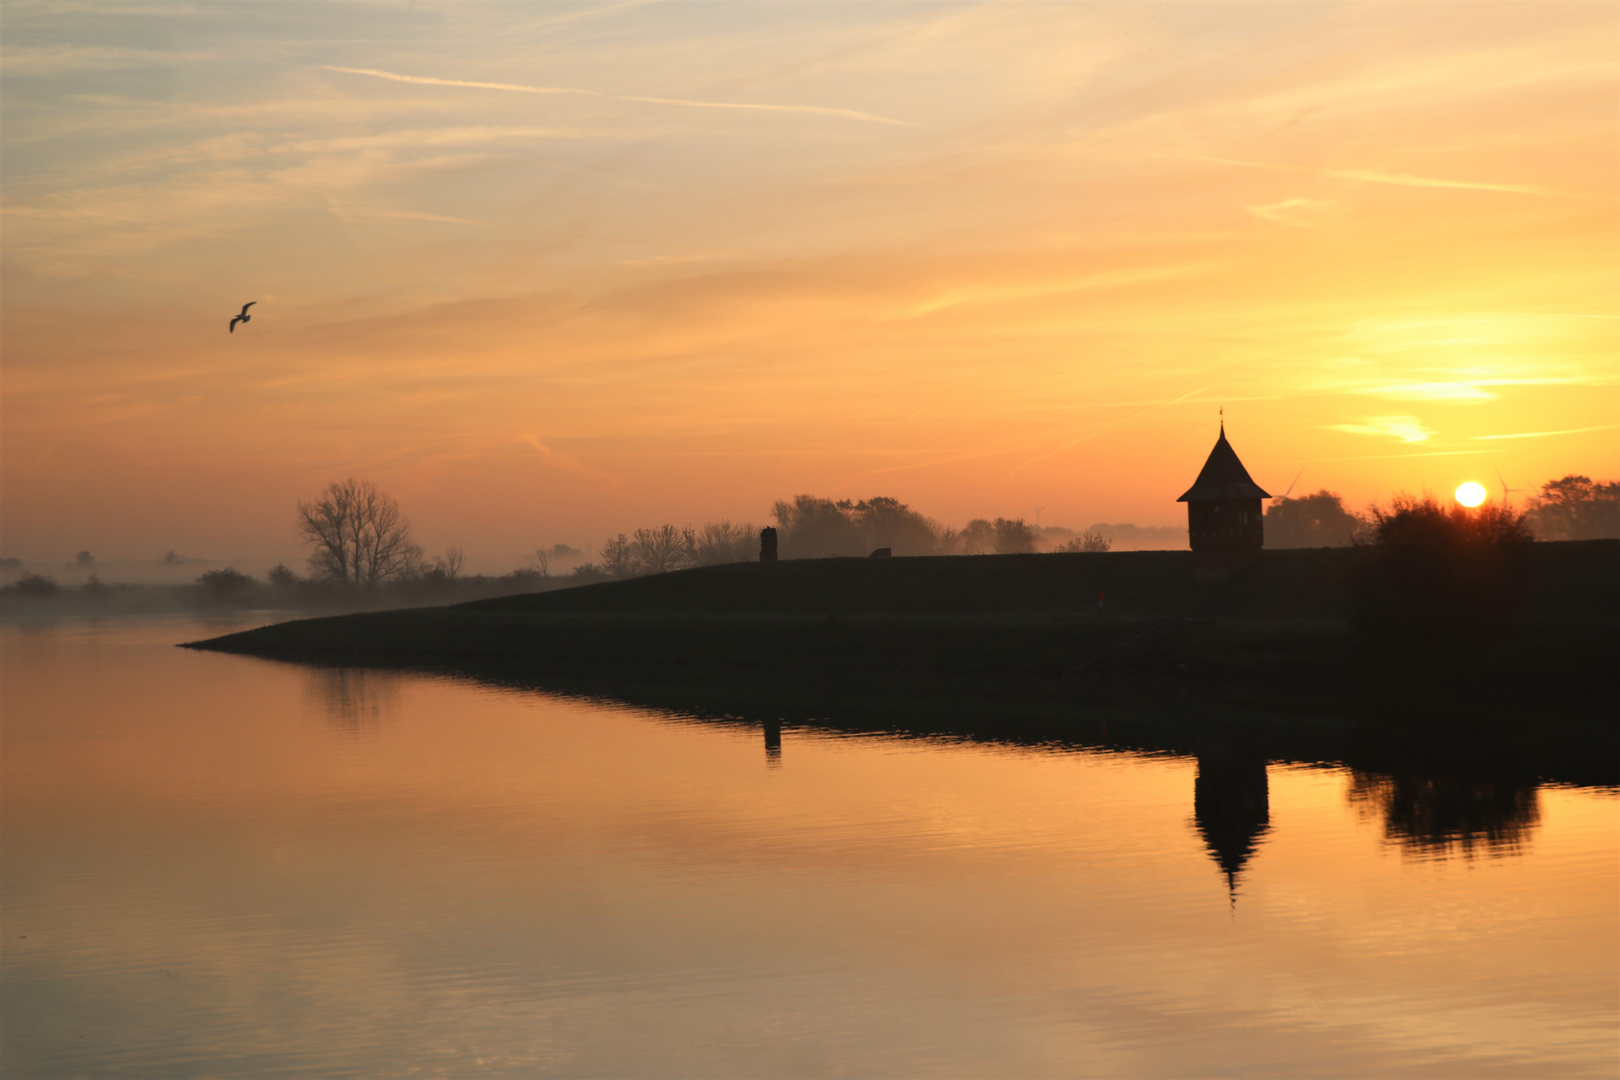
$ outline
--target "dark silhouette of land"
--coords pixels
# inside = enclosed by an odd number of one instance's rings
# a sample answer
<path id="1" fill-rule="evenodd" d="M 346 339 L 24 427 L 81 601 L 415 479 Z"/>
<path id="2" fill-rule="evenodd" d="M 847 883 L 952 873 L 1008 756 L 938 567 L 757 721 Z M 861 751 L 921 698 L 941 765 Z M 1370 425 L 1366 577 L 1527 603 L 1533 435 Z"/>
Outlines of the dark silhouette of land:
<path id="1" fill-rule="evenodd" d="M 1197 585 L 1191 552 L 808 560 L 714 566 L 631 580 L 456 605 L 299 620 L 191 644 L 195 647 L 328 665 L 401 667 L 610 698 L 690 712 L 974 738 L 1095 743 L 1106 728 L 1110 740 L 1195 753 L 1203 737 L 1239 737 L 1268 759 L 1353 761 L 1360 745 L 1422 744 L 1426 762 L 1512 762 L 1532 775 L 1588 784 L 1620 784 L 1620 754 L 1610 667 L 1620 639 L 1620 541 L 1529 544 L 1525 552 L 1522 617 L 1488 635 L 1379 638 L 1351 626 L 1353 586 L 1368 549 L 1265 551 L 1239 576 L 1216 585 Z"/>

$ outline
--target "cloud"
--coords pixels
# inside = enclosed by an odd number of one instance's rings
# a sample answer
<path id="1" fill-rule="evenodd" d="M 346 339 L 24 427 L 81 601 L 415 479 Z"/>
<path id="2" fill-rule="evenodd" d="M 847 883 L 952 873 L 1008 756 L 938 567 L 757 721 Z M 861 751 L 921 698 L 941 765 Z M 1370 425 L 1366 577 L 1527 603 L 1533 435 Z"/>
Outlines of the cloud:
<path id="1" fill-rule="evenodd" d="M 1247 211 L 1257 217 L 1284 225 L 1307 228 L 1317 228 L 1316 222 L 1322 215 L 1342 209 L 1341 204 L 1330 200 L 1322 200 L 1299 197 L 1292 197 L 1273 203 L 1245 207 Z"/>
<path id="2" fill-rule="evenodd" d="M 724 102 L 632 95 L 617 95 L 580 88 L 536 86 L 406 75 L 375 69 L 322 65 L 323 69 L 411 84 L 492 90 L 540 95 L 573 95 L 636 103 L 696 108 L 754 111 L 791 114 L 830 116 L 867 122 L 899 126 L 919 126 L 909 122 L 850 109 L 819 106 Z"/>
<path id="3" fill-rule="evenodd" d="M 1537 186 L 1417 176 L 1409 173 L 1397 173 L 1368 169 L 1326 169 L 1208 156 L 1201 156 L 1197 160 L 1240 167 L 1296 174 L 1321 176 L 1338 179 L 1400 186 L 1474 190 L 1555 197 L 1573 197 L 1568 193 Z"/>
<path id="4" fill-rule="evenodd" d="M 1334 430 L 1357 435 L 1393 438 L 1410 443 L 1427 441 L 1434 433 L 1413 416 L 1366 417 L 1364 422 L 1326 425 L 1325 430 Z"/>
<path id="5" fill-rule="evenodd" d="M 534 449 L 546 466 L 555 470 L 584 478 L 595 482 L 605 490 L 615 490 L 625 485 L 622 478 L 590 467 L 576 458 L 547 446 L 535 435 L 520 435 L 518 441 Z"/>
<path id="6" fill-rule="evenodd" d="M 1580 428 L 1481 436 L 1473 437 L 1478 441 L 1490 441 L 1548 437 L 1597 431 L 1612 430 L 1620 426 L 1620 424 L 1608 424 Z"/>

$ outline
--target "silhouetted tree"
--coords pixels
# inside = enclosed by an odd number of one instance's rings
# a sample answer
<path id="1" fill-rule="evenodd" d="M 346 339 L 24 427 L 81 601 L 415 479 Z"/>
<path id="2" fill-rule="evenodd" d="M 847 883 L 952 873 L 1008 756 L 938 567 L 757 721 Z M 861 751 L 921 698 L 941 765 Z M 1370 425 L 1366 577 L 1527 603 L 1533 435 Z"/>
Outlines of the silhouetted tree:
<path id="1" fill-rule="evenodd" d="M 863 536 L 863 545 L 868 551 L 888 547 L 894 555 L 907 556 L 938 554 L 943 531 L 939 525 L 893 497 L 875 497 L 857 502 L 846 500 L 837 503 L 837 508 L 852 521 Z"/>
<path id="2" fill-rule="evenodd" d="M 267 579 L 272 586 L 281 589 L 289 589 L 294 587 L 299 583 L 299 579 L 294 571 L 284 565 L 279 563 L 267 573 Z"/>
<path id="3" fill-rule="evenodd" d="M 718 522 L 706 524 L 696 537 L 693 549 L 693 559 L 696 565 L 704 566 L 753 561 L 757 553 L 757 529 L 751 524 L 735 525 L 725 519 Z"/>
<path id="4" fill-rule="evenodd" d="M 780 547 L 784 558 L 818 558 L 823 557 L 865 555 L 869 550 L 864 533 L 850 515 L 832 500 L 808 495 L 798 495 L 791 501 L 778 501 L 773 508 L 773 516 L 777 522 Z"/>
<path id="5" fill-rule="evenodd" d="M 231 568 L 208 571 L 197 578 L 197 584 L 201 586 L 216 598 L 225 598 L 250 588 L 254 583 L 254 578 Z"/>
<path id="6" fill-rule="evenodd" d="M 1339 494 L 1324 490 L 1298 498 L 1283 497 L 1273 500 L 1264 512 L 1264 546 L 1273 549 L 1349 546 L 1365 536 L 1369 527 L 1369 522 L 1345 508 Z"/>
<path id="7" fill-rule="evenodd" d="M 1596 482 L 1585 476 L 1572 474 L 1543 485 L 1538 494 L 1530 499 L 1527 506 L 1527 516 L 1536 537 L 1546 540 L 1578 540 L 1620 537 L 1620 481 Z"/>
<path id="8" fill-rule="evenodd" d="M 996 548 L 996 529 L 993 523 L 985 519 L 975 519 L 969 521 L 958 535 L 958 548 L 963 555 L 974 555 L 992 553 Z"/>
<path id="9" fill-rule="evenodd" d="M 1397 494 L 1389 511 L 1372 508 L 1375 541 L 1357 568 L 1353 617 L 1359 629 L 1385 637 L 1408 638 L 1412 636 L 1486 634 L 1501 630 L 1522 613 L 1529 535 L 1523 516 L 1495 503 L 1471 509 L 1460 506 L 1443 507 L 1430 496 L 1419 497 Z"/>
<path id="10" fill-rule="evenodd" d="M 445 581 L 454 581 L 461 576 L 464 563 L 464 556 L 462 550 L 453 546 L 446 549 L 443 555 L 434 558 L 434 567 Z"/>
<path id="11" fill-rule="evenodd" d="M 54 596 L 59 590 L 57 582 L 52 578 L 27 571 L 17 581 L 0 588 L 0 593 L 5 593 L 35 597 Z"/>
<path id="12" fill-rule="evenodd" d="M 997 518 L 994 523 L 994 546 L 997 554 L 1016 554 L 1031 553 L 1035 552 L 1036 533 L 1034 528 L 1025 522 L 1023 518 L 1011 519 Z"/>
<path id="13" fill-rule="evenodd" d="M 94 564 L 96 558 L 87 550 L 81 550 L 76 556 L 76 564 L 82 567 Z"/>
<path id="14" fill-rule="evenodd" d="M 637 572 L 644 574 L 661 574 L 692 565 L 696 538 L 692 528 L 681 529 L 669 524 L 650 529 L 637 529 L 631 546 L 633 563 Z"/>
<path id="15" fill-rule="evenodd" d="M 625 534 L 621 533 L 603 543 L 600 553 L 603 572 L 610 577 L 619 578 L 634 576 L 637 571 L 631 541 Z"/>
<path id="16" fill-rule="evenodd" d="M 379 490 L 371 481 L 350 479 L 330 484 L 315 503 L 298 502 L 297 528 L 303 543 L 311 549 L 310 566 L 317 576 L 336 583 L 372 587 L 383 581 L 410 577 L 419 566 L 423 550 L 411 541 L 409 521 L 401 512 L 397 502 Z"/>

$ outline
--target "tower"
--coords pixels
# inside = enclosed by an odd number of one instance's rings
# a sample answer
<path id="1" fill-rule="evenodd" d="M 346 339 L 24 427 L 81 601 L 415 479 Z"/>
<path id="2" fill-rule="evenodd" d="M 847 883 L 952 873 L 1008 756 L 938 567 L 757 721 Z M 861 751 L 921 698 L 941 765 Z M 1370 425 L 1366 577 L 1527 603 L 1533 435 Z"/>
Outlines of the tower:
<path id="1" fill-rule="evenodd" d="M 1190 547 L 1198 556 L 1199 570 L 1230 571 L 1263 546 L 1263 517 L 1261 501 L 1271 496 L 1252 480 L 1225 436 L 1223 420 L 1219 437 L 1193 485 L 1177 501 L 1188 503 Z"/>

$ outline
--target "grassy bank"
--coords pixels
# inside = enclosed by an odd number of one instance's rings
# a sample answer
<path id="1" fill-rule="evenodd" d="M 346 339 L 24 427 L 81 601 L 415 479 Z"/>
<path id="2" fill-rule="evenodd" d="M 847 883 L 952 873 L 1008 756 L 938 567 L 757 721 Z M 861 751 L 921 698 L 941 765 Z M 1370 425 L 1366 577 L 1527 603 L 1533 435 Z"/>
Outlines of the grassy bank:
<path id="1" fill-rule="evenodd" d="M 1611 662 L 1620 641 L 1620 541 L 1535 545 L 1530 554 L 1526 613 L 1516 629 L 1490 637 L 1384 642 L 1353 631 L 1347 619 L 1358 550 L 1328 549 L 1267 552 L 1244 573 L 1219 585 L 1198 584 L 1190 552 L 1154 552 L 870 560 L 840 559 L 720 566 L 555 592 L 439 607 L 300 620 L 192 644 L 196 647 L 307 662 L 413 667 L 725 714 L 844 715 L 856 726 L 933 727 L 966 735 L 988 731 L 1020 738 L 1065 738 L 1105 715 L 1127 725 L 1151 714 L 1167 731 L 1219 725 L 1271 729 L 1273 741 L 1290 732 L 1303 740 L 1285 756 L 1335 756 L 1333 748 L 1379 724 L 1475 732 L 1480 743 L 1561 745 L 1571 754 L 1615 754 Z"/>

